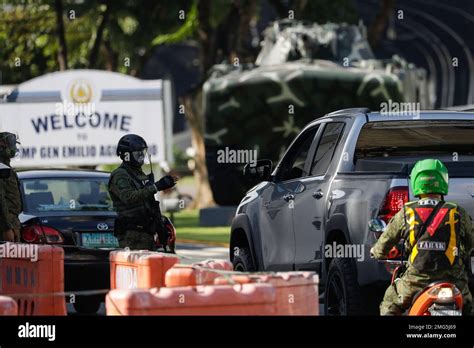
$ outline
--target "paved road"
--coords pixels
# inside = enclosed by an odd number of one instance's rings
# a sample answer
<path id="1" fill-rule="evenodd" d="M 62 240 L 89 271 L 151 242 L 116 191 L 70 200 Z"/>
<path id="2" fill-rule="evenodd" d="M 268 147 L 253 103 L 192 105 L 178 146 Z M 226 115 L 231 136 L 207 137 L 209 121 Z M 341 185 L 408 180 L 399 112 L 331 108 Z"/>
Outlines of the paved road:
<path id="1" fill-rule="evenodd" d="M 202 261 L 208 259 L 222 259 L 229 260 L 229 248 L 225 247 L 210 246 L 205 244 L 177 244 L 176 249 L 178 255 L 182 257 L 181 263 L 187 264 L 195 262 Z"/>

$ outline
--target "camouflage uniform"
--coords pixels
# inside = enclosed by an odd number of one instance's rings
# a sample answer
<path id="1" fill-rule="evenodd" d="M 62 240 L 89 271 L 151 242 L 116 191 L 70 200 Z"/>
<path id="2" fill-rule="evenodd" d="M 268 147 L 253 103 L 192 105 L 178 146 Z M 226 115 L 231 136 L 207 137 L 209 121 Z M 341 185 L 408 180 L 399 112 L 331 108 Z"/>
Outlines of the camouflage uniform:
<path id="1" fill-rule="evenodd" d="M 11 229 L 14 233 L 16 242 L 20 241 L 20 229 L 21 225 L 18 216 L 22 210 L 22 203 L 20 193 L 18 176 L 14 170 L 12 169 L 9 177 L 5 179 L 0 179 L 0 238 L 3 239 L 3 233 Z M 10 167 L 10 158 L 4 155 L 3 149 L 0 154 L 0 162 Z M 5 132 L 0 134 L 0 138 L 2 138 L 4 134 L 11 134 Z"/>
<path id="2" fill-rule="evenodd" d="M 142 171 L 140 167 L 134 167 L 124 162 L 121 166 L 112 172 L 109 182 L 109 191 L 118 216 L 116 223 L 116 234 L 121 248 L 128 247 L 132 249 L 152 250 L 155 249 L 154 232 L 150 224 L 154 222 L 161 221 L 161 213 L 158 206 L 159 203 L 154 200 L 154 194 L 158 191 L 153 183 L 148 183 L 148 176 Z"/>
<path id="3" fill-rule="evenodd" d="M 408 266 L 404 273 L 391 284 L 386 291 L 384 298 L 380 306 L 380 315 L 400 315 L 409 307 L 414 296 L 432 282 L 439 281 L 446 281 L 454 283 L 462 292 L 464 299 L 464 314 L 470 314 L 472 307 L 472 297 L 468 285 L 468 278 L 466 267 L 473 245 L 473 234 L 471 218 L 464 209 L 452 203 L 446 202 L 444 206 L 454 207 L 456 215 L 453 215 L 453 220 L 459 223 L 459 244 L 458 256 L 453 261 L 451 267 L 441 270 L 424 270 L 416 266 L 417 249 L 413 256 L 414 247 L 418 244 L 410 234 L 410 221 L 414 222 L 414 215 L 410 217 L 406 210 L 421 201 L 410 202 L 392 218 L 385 231 L 372 249 L 375 258 L 380 259 L 385 258 L 391 248 L 397 244 L 400 240 L 404 239 L 408 258 Z M 413 232 L 416 236 L 416 227 L 419 223 L 415 221 Z M 437 229 L 444 227 L 442 222 Z M 450 224 L 446 221 L 445 226 Z"/>

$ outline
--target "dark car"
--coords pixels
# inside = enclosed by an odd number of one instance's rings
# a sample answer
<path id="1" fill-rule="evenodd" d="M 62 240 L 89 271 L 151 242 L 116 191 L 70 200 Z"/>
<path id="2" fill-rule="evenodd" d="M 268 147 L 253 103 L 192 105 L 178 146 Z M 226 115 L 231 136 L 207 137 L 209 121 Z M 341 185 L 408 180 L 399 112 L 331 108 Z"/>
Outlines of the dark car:
<path id="1" fill-rule="evenodd" d="M 93 171 L 57 170 L 32 170 L 18 172 L 23 203 L 23 211 L 19 218 L 22 224 L 21 235 L 23 241 L 31 243 L 43 243 L 63 246 L 65 253 L 64 265 L 65 277 L 65 291 L 73 291 L 103 289 L 110 289 L 109 251 L 118 247 L 118 242 L 114 235 L 114 221 L 116 214 L 113 209 L 107 188 L 110 173 Z M 87 296 L 69 296 L 68 300 L 72 302 L 77 312 L 84 313 L 96 313 L 105 295 L 89 295 Z"/>
<path id="2" fill-rule="evenodd" d="M 230 242 L 230 255 L 236 271 L 276 271 L 311 270 L 320 274 L 320 289 L 324 292 L 325 314 L 335 315 L 376 313 L 384 291 L 391 278 L 389 259 L 384 264 L 370 258 L 370 250 L 377 238 L 368 229 L 368 220 L 377 217 L 388 222 L 408 200 L 415 200 L 409 181 L 409 174 L 415 162 L 426 157 L 443 160 L 449 171 L 449 193 L 444 199 L 460 204 L 474 217 L 474 112 L 423 111 L 416 115 L 385 115 L 365 109 L 348 109 L 333 113 L 309 123 L 295 139 L 274 169 L 270 160 L 260 160 L 254 165 L 247 165 L 243 171 L 261 182 L 249 191 L 242 200 L 233 219 Z M 474 277 L 473 268 L 470 272 L 471 288 Z M 474 253 L 469 261 L 474 264 Z"/>

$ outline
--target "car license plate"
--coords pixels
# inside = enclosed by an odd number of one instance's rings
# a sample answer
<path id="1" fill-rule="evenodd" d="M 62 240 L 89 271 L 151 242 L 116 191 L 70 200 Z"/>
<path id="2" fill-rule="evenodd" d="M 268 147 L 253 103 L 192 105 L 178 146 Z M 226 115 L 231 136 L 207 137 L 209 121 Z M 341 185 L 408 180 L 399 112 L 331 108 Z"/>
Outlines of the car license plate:
<path id="1" fill-rule="evenodd" d="M 88 248 L 118 248 L 119 246 L 117 238 L 113 234 L 112 232 L 107 232 L 103 233 L 81 233 L 82 241 L 82 246 Z"/>

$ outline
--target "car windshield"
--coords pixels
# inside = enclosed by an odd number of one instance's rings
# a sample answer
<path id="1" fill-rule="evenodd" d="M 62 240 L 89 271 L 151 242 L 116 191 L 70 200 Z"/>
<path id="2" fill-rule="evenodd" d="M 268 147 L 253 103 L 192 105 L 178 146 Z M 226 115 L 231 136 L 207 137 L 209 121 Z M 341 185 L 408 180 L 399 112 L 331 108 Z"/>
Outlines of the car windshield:
<path id="1" fill-rule="evenodd" d="M 24 212 L 67 211 L 113 211 L 112 203 L 107 188 L 108 178 L 49 178 L 47 179 L 23 179 L 21 183 L 24 194 Z"/>

